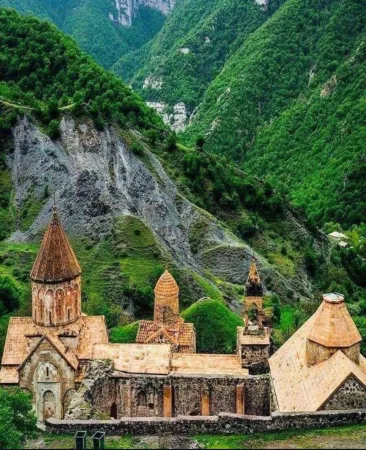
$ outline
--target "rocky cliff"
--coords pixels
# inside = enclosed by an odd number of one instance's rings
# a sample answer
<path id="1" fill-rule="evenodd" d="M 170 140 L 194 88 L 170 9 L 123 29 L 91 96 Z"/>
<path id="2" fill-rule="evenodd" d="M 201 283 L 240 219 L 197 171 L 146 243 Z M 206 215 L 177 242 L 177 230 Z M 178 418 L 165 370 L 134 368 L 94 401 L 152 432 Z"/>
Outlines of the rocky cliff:
<path id="1" fill-rule="evenodd" d="M 129 149 L 124 138 L 112 127 L 99 132 L 88 122 L 77 123 L 72 117 L 64 117 L 61 123 L 61 137 L 54 142 L 24 116 L 13 129 L 13 150 L 8 157 L 14 189 L 14 204 L 20 218 L 29 203 L 39 207 L 30 226 L 17 231 L 10 238 L 10 242 L 26 242 L 38 240 L 49 219 L 54 195 L 45 196 L 45 192 L 54 193 L 61 217 L 67 231 L 73 239 L 86 238 L 95 245 L 108 237 L 117 218 L 133 217 L 150 230 L 158 252 L 158 260 L 163 254 L 163 259 L 182 271 L 204 280 L 205 288 L 201 293 L 206 296 L 210 290 L 209 286 L 223 290 L 222 280 L 232 286 L 244 284 L 251 256 L 255 253 L 265 282 L 270 282 L 271 287 L 284 296 L 291 292 L 300 297 L 311 297 L 310 285 L 305 271 L 300 265 L 292 277 L 287 277 L 274 265 L 255 252 L 210 214 L 196 206 L 180 193 L 176 185 L 168 175 L 158 157 L 145 147 L 142 155 L 137 155 Z M 239 308 L 239 298 L 234 290 L 230 293 L 223 294 L 235 309 Z M 288 224 L 296 235 L 300 236 L 301 229 L 298 223 L 289 216 Z M 88 271 L 95 272 L 98 267 L 98 261 L 92 260 Z M 133 305 L 129 304 L 129 310 L 134 313 Z M 119 237 L 114 237 L 114 249 Z M 125 241 L 121 246 L 128 247 Z M 191 296 L 198 295 L 196 290 Z"/>
<path id="2" fill-rule="evenodd" d="M 115 0 L 115 4 L 117 12 L 117 14 L 110 13 L 109 15 L 110 19 L 122 25 L 127 26 L 132 26 L 132 21 L 136 14 L 139 8 L 143 6 L 151 8 L 161 12 L 165 15 L 169 14 L 171 12 L 175 5 L 176 0 Z"/>

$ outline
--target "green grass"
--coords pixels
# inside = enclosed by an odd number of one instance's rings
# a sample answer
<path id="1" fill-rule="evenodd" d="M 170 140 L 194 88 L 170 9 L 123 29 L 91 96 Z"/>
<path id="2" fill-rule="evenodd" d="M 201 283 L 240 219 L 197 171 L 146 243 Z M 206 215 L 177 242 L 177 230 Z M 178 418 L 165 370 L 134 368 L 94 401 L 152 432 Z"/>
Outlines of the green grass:
<path id="1" fill-rule="evenodd" d="M 237 327 L 243 325 L 243 319 L 231 311 L 222 303 L 216 300 L 203 300 L 195 303 L 182 313 L 182 316 L 186 322 L 192 322 L 195 326 L 197 337 L 197 352 L 210 353 L 234 353 L 236 346 L 236 333 Z"/>
<path id="2" fill-rule="evenodd" d="M 139 326 L 139 322 L 133 322 L 133 323 L 126 325 L 118 327 L 113 328 L 110 330 L 110 334 L 109 338 L 111 343 L 135 343 Z"/>
<path id="3" fill-rule="evenodd" d="M 197 273 L 193 273 L 193 277 L 197 284 L 202 287 L 207 294 L 207 295 L 211 300 L 215 300 L 224 303 L 223 299 L 222 294 L 218 288 L 214 285 L 210 283 L 204 278 L 198 274 Z"/>
<path id="4" fill-rule="evenodd" d="M 289 306 L 286 305 L 281 307 L 281 318 L 279 328 L 281 331 L 286 332 L 294 327 L 294 317 L 296 310 L 296 308 Z"/>
<path id="5" fill-rule="evenodd" d="M 358 444 L 358 448 L 364 448 L 366 441 L 366 425 L 352 425 L 354 426 L 337 427 L 313 430 L 308 431 L 304 430 L 286 431 L 273 433 L 257 433 L 250 435 L 213 436 L 207 435 L 195 436 L 195 439 L 207 449 L 263 448 L 349 448 L 348 444 Z"/>
<path id="6" fill-rule="evenodd" d="M 296 274 L 296 269 L 294 263 L 288 257 L 283 255 L 284 254 L 276 253 L 269 253 L 268 256 L 268 261 L 272 264 L 274 264 L 283 275 L 287 277 L 293 278 Z"/>
<path id="7" fill-rule="evenodd" d="M 246 435 L 208 435 L 186 436 L 188 446 L 190 441 L 199 443 L 206 449 L 225 449 L 286 448 L 365 448 L 366 440 L 366 425 L 352 425 L 354 426 L 336 427 L 326 429 L 304 430 L 295 430 L 272 433 L 258 433 Z M 174 442 L 174 436 L 166 436 L 166 440 L 160 436 L 151 437 L 125 436 L 110 436 L 106 435 L 106 448 L 124 449 L 129 448 L 144 449 L 173 448 L 168 444 Z M 69 449 L 74 448 L 74 435 L 62 435 L 40 434 L 37 438 L 28 441 L 23 448 Z M 87 448 L 92 448 L 91 436 L 87 437 Z"/>

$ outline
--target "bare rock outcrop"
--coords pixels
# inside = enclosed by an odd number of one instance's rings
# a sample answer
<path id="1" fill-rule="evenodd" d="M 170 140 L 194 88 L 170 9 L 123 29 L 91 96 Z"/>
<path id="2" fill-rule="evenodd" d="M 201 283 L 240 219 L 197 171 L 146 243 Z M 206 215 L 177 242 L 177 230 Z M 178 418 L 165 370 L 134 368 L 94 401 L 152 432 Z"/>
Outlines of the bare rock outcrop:
<path id="1" fill-rule="evenodd" d="M 104 383 L 113 370 L 113 362 L 106 360 L 94 360 L 89 364 L 84 378 L 78 390 L 71 400 L 68 410 L 65 415 L 65 420 L 87 420 L 93 418 L 98 418 L 102 419 L 104 418 L 93 401 L 93 393 L 95 389 L 100 388 L 100 385 Z"/>

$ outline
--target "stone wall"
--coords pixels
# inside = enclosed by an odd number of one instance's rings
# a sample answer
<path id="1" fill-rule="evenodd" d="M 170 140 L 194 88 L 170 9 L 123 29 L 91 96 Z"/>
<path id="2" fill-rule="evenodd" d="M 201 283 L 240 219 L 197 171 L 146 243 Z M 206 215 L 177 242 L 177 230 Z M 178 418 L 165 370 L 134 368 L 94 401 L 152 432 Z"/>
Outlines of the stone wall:
<path id="1" fill-rule="evenodd" d="M 64 413 L 70 401 L 70 395 L 75 392 L 74 372 L 64 359 L 54 348 L 47 339 L 44 339 L 19 371 L 19 386 L 32 394 L 33 403 L 37 412 L 37 416 L 41 419 L 49 414 L 53 414 L 60 419 L 64 417 Z"/>
<path id="2" fill-rule="evenodd" d="M 95 420 L 81 421 L 63 421 L 55 419 L 49 419 L 46 423 L 46 431 L 58 434 L 73 433 L 77 430 L 84 430 L 90 433 L 98 431 L 104 431 L 110 435 L 123 435 L 127 434 L 138 435 L 156 435 L 169 434 L 182 435 L 205 434 L 250 434 L 254 432 L 280 431 L 292 429 L 306 429 L 366 423 L 366 410 L 354 410 L 352 411 L 326 411 L 311 413 L 273 413 L 271 417 L 261 417 L 231 414 L 219 414 L 218 416 L 204 417 L 152 418 L 124 418 L 120 420 L 99 421 Z"/>
<path id="3" fill-rule="evenodd" d="M 103 361 L 93 361 L 76 395 L 71 403 L 66 419 L 102 419 L 128 417 L 211 416 L 217 415 L 222 412 L 229 413 L 244 412 L 249 415 L 270 415 L 270 382 L 268 376 L 249 376 L 245 377 L 186 375 L 127 375 L 111 370 L 109 365 L 103 369 Z M 164 409 L 164 392 L 168 387 L 171 397 L 170 404 L 165 406 L 169 409 L 169 416 Z"/>
<path id="4" fill-rule="evenodd" d="M 242 363 L 243 367 L 248 368 L 250 373 L 254 375 L 258 374 L 269 373 L 269 365 L 268 361 L 270 356 L 270 345 L 253 345 L 241 345 L 241 353 Z"/>
<path id="5" fill-rule="evenodd" d="M 356 378 L 350 376 L 344 383 L 330 399 L 326 403 L 321 410 L 334 410 L 345 409 L 366 408 L 366 390 Z"/>

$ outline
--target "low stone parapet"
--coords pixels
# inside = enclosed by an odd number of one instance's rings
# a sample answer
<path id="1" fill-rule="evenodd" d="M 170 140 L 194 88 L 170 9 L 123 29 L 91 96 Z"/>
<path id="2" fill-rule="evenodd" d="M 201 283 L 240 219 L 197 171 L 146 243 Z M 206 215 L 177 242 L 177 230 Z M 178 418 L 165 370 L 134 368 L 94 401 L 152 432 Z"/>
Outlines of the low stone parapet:
<path id="1" fill-rule="evenodd" d="M 203 417 L 199 416 L 193 417 L 180 416 L 172 418 L 151 417 L 147 418 L 123 418 L 116 420 L 67 420 L 47 419 L 46 424 L 46 431 L 59 434 L 73 433 L 77 430 L 82 430 L 92 433 L 96 431 L 104 431 L 110 435 L 155 435 L 170 434 L 183 435 L 206 434 L 250 434 L 255 432 L 278 431 L 293 429 L 306 429 L 366 423 L 366 409 L 361 410 L 343 411 L 329 411 L 309 413 L 273 413 L 270 417 L 240 415 L 223 413 L 216 416 Z"/>

